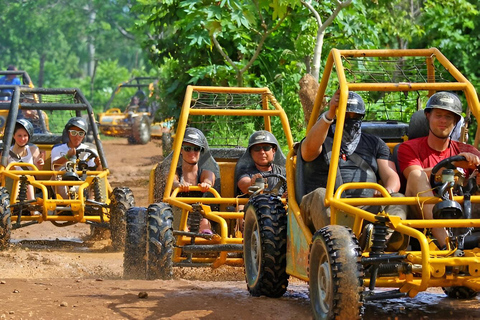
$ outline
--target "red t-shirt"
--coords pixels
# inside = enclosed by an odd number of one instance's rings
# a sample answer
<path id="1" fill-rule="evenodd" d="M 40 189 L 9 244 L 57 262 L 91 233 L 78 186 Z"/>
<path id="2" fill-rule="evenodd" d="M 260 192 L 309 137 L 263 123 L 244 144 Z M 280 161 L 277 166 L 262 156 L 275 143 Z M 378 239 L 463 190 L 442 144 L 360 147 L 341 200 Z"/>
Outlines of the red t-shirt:
<path id="1" fill-rule="evenodd" d="M 412 165 L 418 165 L 424 168 L 429 168 L 433 167 L 442 160 L 463 152 L 473 153 L 480 157 L 480 152 L 475 148 L 473 146 L 455 141 L 451 141 L 450 147 L 445 150 L 440 152 L 433 149 L 428 146 L 427 137 L 421 137 L 403 142 L 399 147 L 397 157 L 398 162 L 401 172 L 400 174 L 403 176 L 403 171 L 408 167 Z"/>

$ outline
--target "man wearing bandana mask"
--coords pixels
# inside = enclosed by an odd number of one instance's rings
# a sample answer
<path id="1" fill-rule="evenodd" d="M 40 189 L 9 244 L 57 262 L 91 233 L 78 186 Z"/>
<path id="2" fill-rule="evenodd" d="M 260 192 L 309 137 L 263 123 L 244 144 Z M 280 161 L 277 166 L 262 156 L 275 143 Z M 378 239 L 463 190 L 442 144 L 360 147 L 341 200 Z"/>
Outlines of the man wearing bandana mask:
<path id="1" fill-rule="evenodd" d="M 390 150 L 383 140 L 376 136 L 361 132 L 361 123 L 365 113 L 365 105 L 363 99 L 356 92 L 349 92 L 346 110 L 340 153 L 340 159 L 331 159 L 331 153 L 333 142 L 333 133 L 338 129 L 335 122 L 335 118 L 339 100 L 339 89 L 330 101 L 328 112 L 323 113 L 301 144 L 301 155 L 304 165 L 305 188 L 306 193 L 300 203 L 303 219 L 313 232 L 325 226 L 330 224 L 330 208 L 324 207 L 325 191 L 329 168 L 331 161 L 338 161 L 339 175 L 338 173 L 335 189 L 344 183 L 353 182 L 376 182 L 380 179 L 387 191 L 393 196 L 404 196 L 398 193 L 400 186 L 400 180 L 391 157 Z M 383 209 L 390 214 L 406 219 L 406 205 L 396 205 L 383 208 L 376 206 L 363 207 L 370 212 L 377 213 Z M 365 197 L 380 196 L 378 192 L 372 189 L 351 189 L 343 193 L 341 197 Z M 401 238 L 396 244 L 402 246 L 406 245 Z M 390 248 L 392 250 L 398 250 L 399 246 Z M 389 238 L 392 232 L 390 229 Z"/>
<path id="2" fill-rule="evenodd" d="M 454 165 L 468 170 L 475 169 L 480 163 L 480 152 L 473 146 L 458 142 L 452 139 L 452 135 L 461 118 L 462 108 L 461 101 L 455 94 L 448 92 L 437 92 L 431 96 L 427 102 L 424 113 L 428 123 L 429 132 L 427 136 L 406 141 L 399 146 L 397 158 L 401 172 L 407 180 L 406 190 L 405 192 L 406 196 L 416 196 L 420 193 L 424 197 L 433 197 L 429 180 L 432 168 L 442 160 L 457 155 L 461 155 L 465 157 L 466 161 L 454 162 Z M 423 214 L 418 206 L 412 206 L 412 212 L 416 219 L 433 219 L 433 204 L 423 204 Z M 447 234 L 445 228 L 432 228 L 432 234 L 437 240 L 440 247 L 445 246 Z M 478 212 L 473 211 L 472 217 L 477 218 Z"/>

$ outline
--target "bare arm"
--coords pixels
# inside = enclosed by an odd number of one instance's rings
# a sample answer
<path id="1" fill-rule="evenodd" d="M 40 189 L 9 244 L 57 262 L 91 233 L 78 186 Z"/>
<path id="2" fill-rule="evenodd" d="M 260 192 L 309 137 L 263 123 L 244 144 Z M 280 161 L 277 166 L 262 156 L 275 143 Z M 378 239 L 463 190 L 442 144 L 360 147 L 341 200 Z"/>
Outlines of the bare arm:
<path id="1" fill-rule="evenodd" d="M 377 161 L 379 168 L 379 174 L 384 186 L 390 193 L 394 192 L 398 192 L 400 188 L 400 180 L 398 175 L 395 169 L 395 165 L 393 161 L 391 161 L 384 159 L 378 159 Z"/>
<path id="2" fill-rule="evenodd" d="M 200 177 L 200 181 L 201 181 L 198 185 L 201 189 L 202 192 L 206 192 L 210 189 L 209 188 L 213 186 L 215 182 L 215 174 L 211 171 L 207 170 L 203 170 L 201 175 Z"/>
<path id="3" fill-rule="evenodd" d="M 322 146 L 326 138 L 330 125 L 330 123 L 328 123 L 322 118 L 316 122 L 307 135 L 301 146 L 301 151 L 303 159 L 308 162 L 313 160 L 318 157 L 322 150 Z M 330 107 L 325 116 L 329 119 L 334 119 L 338 105 L 339 97 L 339 89 L 337 91 L 330 101 Z"/>

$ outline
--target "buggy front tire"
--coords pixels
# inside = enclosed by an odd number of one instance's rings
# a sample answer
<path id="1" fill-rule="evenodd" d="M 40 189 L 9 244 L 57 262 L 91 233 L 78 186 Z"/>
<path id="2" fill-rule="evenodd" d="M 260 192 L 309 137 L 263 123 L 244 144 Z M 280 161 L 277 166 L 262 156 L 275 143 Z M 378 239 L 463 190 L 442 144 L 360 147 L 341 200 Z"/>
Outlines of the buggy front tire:
<path id="1" fill-rule="evenodd" d="M 151 204 L 148 208 L 147 213 L 148 217 L 147 224 L 147 279 L 161 279 L 168 280 L 173 278 L 173 263 L 172 259 L 175 240 L 173 234 L 173 213 L 169 204 L 160 202 L 162 203 Z"/>
<path id="2" fill-rule="evenodd" d="M 124 249 L 125 243 L 126 221 L 126 211 L 135 205 L 133 193 L 129 188 L 125 187 L 114 187 L 111 197 L 110 210 L 110 222 L 111 240 L 113 249 L 118 251 Z"/>
<path id="3" fill-rule="evenodd" d="M 147 245 L 146 241 L 147 237 L 147 227 L 146 220 L 147 216 L 145 207 L 133 207 L 128 209 L 126 215 L 126 232 L 123 270 L 123 275 L 125 279 L 146 279 L 146 255 Z"/>
<path id="4" fill-rule="evenodd" d="M 245 275 L 248 291 L 253 296 L 281 297 L 286 292 L 289 276 L 286 272 L 287 217 L 285 208 L 279 198 L 262 194 L 251 198 L 245 207 L 244 238 L 244 259 Z"/>
<path id="5" fill-rule="evenodd" d="M 362 317 L 364 309 L 363 302 L 363 266 L 360 261 L 361 255 L 361 250 L 356 239 L 351 230 L 343 226 L 335 225 L 329 225 L 319 230 L 314 234 L 310 248 L 309 261 L 309 290 L 312 310 L 314 315 L 314 319 L 358 319 Z"/>
<path id="6" fill-rule="evenodd" d="M 10 205 L 10 197 L 8 192 L 5 187 L 0 187 L 0 250 L 4 250 L 8 248 L 10 242 L 12 225 L 11 224 L 11 211 L 9 207 Z"/>

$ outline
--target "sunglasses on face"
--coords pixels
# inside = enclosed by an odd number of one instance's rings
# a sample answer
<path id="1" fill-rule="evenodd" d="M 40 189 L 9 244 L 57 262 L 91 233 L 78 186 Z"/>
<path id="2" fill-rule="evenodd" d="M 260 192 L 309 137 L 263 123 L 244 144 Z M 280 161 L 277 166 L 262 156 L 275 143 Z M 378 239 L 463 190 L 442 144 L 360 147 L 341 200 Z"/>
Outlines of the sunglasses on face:
<path id="1" fill-rule="evenodd" d="M 201 148 L 197 146 L 182 146 L 182 149 L 187 152 L 193 151 L 197 152 L 200 151 Z"/>
<path id="2" fill-rule="evenodd" d="M 85 132 L 81 131 L 71 130 L 69 130 L 69 133 L 73 136 L 77 136 L 77 135 L 81 137 L 84 137 L 85 136 Z"/>
<path id="3" fill-rule="evenodd" d="M 272 146 L 268 145 L 264 146 L 260 146 L 256 145 L 258 146 L 254 146 L 253 145 L 252 150 L 258 152 L 262 150 L 263 149 L 265 151 L 270 151 L 272 148 Z"/>

